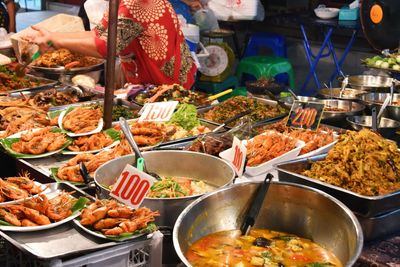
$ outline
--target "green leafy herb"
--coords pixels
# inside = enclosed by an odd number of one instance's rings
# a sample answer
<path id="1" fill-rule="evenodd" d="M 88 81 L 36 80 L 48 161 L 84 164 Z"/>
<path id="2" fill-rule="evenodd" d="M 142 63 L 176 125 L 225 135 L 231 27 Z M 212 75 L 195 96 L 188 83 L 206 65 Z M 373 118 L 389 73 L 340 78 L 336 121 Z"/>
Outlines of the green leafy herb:
<path id="1" fill-rule="evenodd" d="M 279 236 L 272 238 L 275 240 L 282 240 L 287 242 L 293 239 L 297 239 L 297 237 L 293 236 Z"/>
<path id="2" fill-rule="evenodd" d="M 89 201 L 90 200 L 85 197 L 80 197 L 76 202 L 71 209 L 71 211 L 74 213 L 75 212 L 83 209 Z"/>
<path id="3" fill-rule="evenodd" d="M 172 116 L 170 123 L 180 126 L 186 130 L 190 131 L 191 130 L 195 127 L 200 125 L 200 121 L 197 115 L 197 110 L 195 106 L 190 104 L 180 104 L 177 110 Z"/>
<path id="4" fill-rule="evenodd" d="M 272 259 L 272 253 L 268 251 L 264 252 L 262 252 L 261 255 L 263 258 Z"/>

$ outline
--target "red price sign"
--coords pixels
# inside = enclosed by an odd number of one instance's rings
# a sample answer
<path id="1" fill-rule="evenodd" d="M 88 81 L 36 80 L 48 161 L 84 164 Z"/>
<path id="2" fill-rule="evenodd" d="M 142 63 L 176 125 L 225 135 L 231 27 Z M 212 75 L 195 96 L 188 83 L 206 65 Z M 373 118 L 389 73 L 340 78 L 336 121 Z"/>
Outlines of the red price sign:
<path id="1" fill-rule="evenodd" d="M 231 155 L 230 155 L 228 160 L 230 160 L 235 170 L 235 171 L 239 177 L 242 176 L 243 173 L 246 156 L 247 149 L 246 148 L 237 137 L 234 137 L 232 146 L 231 151 Z"/>
<path id="2" fill-rule="evenodd" d="M 299 128 L 315 130 L 319 127 L 319 125 L 323 112 L 325 104 L 324 103 L 310 102 L 303 102 L 295 101 L 289 114 L 289 118 L 287 124 L 287 126 L 295 128 Z"/>
<path id="3" fill-rule="evenodd" d="M 179 102 L 177 101 L 169 101 L 167 102 L 163 102 L 147 103 L 143 108 L 143 113 L 142 111 L 140 118 L 137 120 L 140 122 L 146 121 L 161 122 L 170 121 L 171 117 L 174 112 L 176 107 Z"/>
<path id="4" fill-rule="evenodd" d="M 153 177 L 139 170 L 128 164 L 124 169 L 119 177 L 110 194 L 113 197 L 119 201 L 134 208 L 135 209 L 139 207 L 143 201 L 147 193 L 154 181 Z"/>

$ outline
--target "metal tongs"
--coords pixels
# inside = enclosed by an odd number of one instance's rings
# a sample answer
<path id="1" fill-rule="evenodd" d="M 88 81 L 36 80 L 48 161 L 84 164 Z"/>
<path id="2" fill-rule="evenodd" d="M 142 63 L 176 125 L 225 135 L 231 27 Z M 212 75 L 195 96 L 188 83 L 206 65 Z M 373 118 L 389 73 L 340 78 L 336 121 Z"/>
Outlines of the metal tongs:
<path id="1" fill-rule="evenodd" d="M 248 211 L 240 228 L 242 235 L 248 235 L 252 226 L 254 225 L 257 217 L 261 208 L 268 190 L 273 177 L 273 175 L 269 173 L 266 176 L 264 181 L 259 187 L 255 197 L 251 203 L 250 209 Z"/>
<path id="2" fill-rule="evenodd" d="M 348 76 L 345 76 L 343 80 L 341 85 L 341 89 L 339 94 L 339 98 L 342 98 L 343 96 L 343 94 L 348 84 Z"/>

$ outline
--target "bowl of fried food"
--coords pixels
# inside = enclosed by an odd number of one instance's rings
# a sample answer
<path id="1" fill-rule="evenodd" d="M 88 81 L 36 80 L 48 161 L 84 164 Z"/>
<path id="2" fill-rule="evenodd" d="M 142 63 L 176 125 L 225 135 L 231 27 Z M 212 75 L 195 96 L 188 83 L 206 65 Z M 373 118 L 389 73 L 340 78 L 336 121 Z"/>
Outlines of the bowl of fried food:
<path id="1" fill-rule="evenodd" d="M 275 95 L 279 94 L 282 90 L 284 86 L 277 83 L 275 81 L 273 77 L 261 77 L 255 81 L 249 81 L 245 82 L 247 91 L 253 94 L 260 95 L 264 95 L 269 93 L 267 92 L 269 92 Z"/>

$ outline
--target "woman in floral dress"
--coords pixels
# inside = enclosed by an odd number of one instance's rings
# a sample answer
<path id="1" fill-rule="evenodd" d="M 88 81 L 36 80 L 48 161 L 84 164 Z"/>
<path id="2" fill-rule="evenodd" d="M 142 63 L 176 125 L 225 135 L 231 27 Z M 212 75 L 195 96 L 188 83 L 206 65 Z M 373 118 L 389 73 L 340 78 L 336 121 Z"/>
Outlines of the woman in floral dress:
<path id="1" fill-rule="evenodd" d="M 176 14 L 168 0 L 121 0 L 118 12 L 117 33 L 117 53 L 121 60 L 122 67 L 127 81 L 133 83 L 171 84 L 178 83 L 189 89 L 193 86 L 196 68 L 181 30 Z M 42 52 L 49 49 L 48 44 L 50 40 L 55 48 L 65 48 L 78 53 L 99 57 L 107 57 L 107 37 L 108 13 L 106 13 L 101 21 L 93 31 L 69 33 L 62 33 L 50 32 L 40 28 L 32 27 L 38 31 L 38 35 L 30 38 L 31 42 L 38 44 Z"/>

